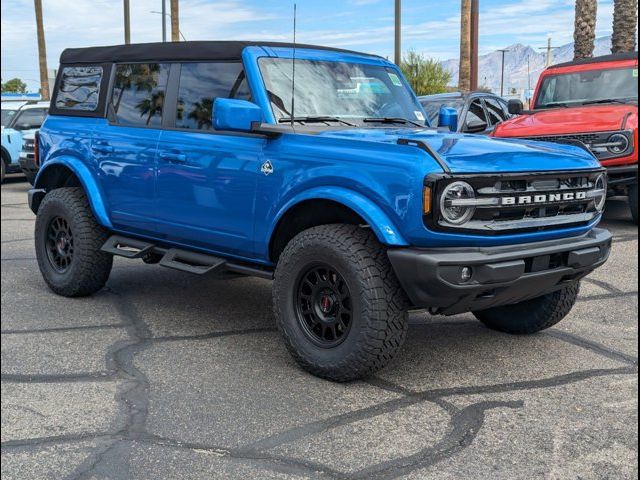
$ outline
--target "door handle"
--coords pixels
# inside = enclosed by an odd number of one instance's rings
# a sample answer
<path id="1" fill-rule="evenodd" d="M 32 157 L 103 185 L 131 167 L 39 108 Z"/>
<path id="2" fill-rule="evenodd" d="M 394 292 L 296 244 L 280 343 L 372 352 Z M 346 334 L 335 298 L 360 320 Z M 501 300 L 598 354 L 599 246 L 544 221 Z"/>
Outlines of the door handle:
<path id="1" fill-rule="evenodd" d="M 114 147 L 110 145 L 101 143 L 96 144 L 92 145 L 92 151 L 96 153 L 104 154 L 113 153 L 114 151 Z"/>
<path id="2" fill-rule="evenodd" d="M 173 152 L 159 152 L 159 158 L 164 161 L 174 163 L 186 163 L 187 157 L 185 154 Z"/>

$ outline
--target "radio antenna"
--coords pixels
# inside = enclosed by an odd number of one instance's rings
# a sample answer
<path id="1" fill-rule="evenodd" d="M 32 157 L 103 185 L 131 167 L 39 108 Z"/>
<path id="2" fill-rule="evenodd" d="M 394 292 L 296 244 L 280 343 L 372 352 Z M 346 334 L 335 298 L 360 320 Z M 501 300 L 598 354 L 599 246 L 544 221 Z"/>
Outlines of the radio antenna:
<path id="1" fill-rule="evenodd" d="M 291 111 L 291 125 L 292 129 L 295 129 L 295 83 L 296 51 L 296 44 L 297 22 L 297 5 L 298 4 L 294 3 L 293 20 L 293 48 L 292 71 L 292 88 Z"/>

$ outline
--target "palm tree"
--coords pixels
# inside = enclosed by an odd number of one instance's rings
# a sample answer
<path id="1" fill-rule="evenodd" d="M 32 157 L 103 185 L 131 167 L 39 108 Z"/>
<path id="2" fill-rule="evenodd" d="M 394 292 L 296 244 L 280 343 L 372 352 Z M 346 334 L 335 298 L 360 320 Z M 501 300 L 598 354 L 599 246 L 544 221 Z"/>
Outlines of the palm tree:
<path id="1" fill-rule="evenodd" d="M 574 38 L 574 59 L 588 58 L 593 56 L 597 13 L 597 0 L 576 0 L 575 15 Z"/>
<path id="2" fill-rule="evenodd" d="M 188 114 L 188 118 L 195 120 L 197 124 L 197 129 L 200 130 L 204 127 L 211 128 L 211 123 L 213 107 L 213 99 L 209 98 L 204 98 L 199 102 L 195 102 L 190 113 Z"/>
<path id="3" fill-rule="evenodd" d="M 615 0 L 614 7 L 612 45 L 612 53 L 618 53 L 631 52 L 635 51 L 636 45 L 637 12 L 638 4 L 638 0 Z"/>
<path id="4" fill-rule="evenodd" d="M 46 54 L 46 47 L 43 23 L 42 0 L 34 0 L 35 13 L 37 30 L 38 53 L 39 59 L 40 81 L 41 86 L 40 90 L 41 100 L 50 100 L 49 90 L 48 73 Z"/>
<path id="5" fill-rule="evenodd" d="M 172 42 L 180 41 L 179 18 L 179 0 L 170 0 L 170 8 L 171 30 L 171 38 Z"/>
<path id="6" fill-rule="evenodd" d="M 459 86 L 460 91 L 469 91 L 471 87 L 471 0 L 461 0 L 461 27 L 460 50 Z"/>

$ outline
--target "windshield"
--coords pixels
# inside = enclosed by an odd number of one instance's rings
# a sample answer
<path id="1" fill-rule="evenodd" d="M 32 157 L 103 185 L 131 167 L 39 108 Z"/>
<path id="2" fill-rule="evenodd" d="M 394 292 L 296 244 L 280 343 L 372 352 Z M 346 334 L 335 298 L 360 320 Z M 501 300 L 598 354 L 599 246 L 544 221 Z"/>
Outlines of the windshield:
<path id="1" fill-rule="evenodd" d="M 347 119 L 350 123 L 366 120 L 388 118 L 403 119 L 424 124 L 425 118 L 422 109 L 395 69 L 388 67 L 349 63 L 324 61 L 296 60 L 295 65 L 296 78 L 295 93 L 295 116 L 297 120 L 307 117 L 323 117 L 341 119 Z M 291 118 L 292 77 L 293 61 L 289 59 L 269 58 L 260 58 L 260 68 L 276 120 L 281 122 Z"/>
<path id="2" fill-rule="evenodd" d="M 436 127 L 438 126 L 438 120 L 441 107 L 453 108 L 458 112 L 458 116 L 460 117 L 464 106 L 464 100 L 460 98 L 445 99 L 441 98 L 439 99 L 421 99 L 421 103 L 427 115 L 430 125 Z"/>
<path id="3" fill-rule="evenodd" d="M 11 121 L 15 116 L 17 112 L 17 110 L 2 109 L 1 112 L 1 126 L 5 127 L 9 126 L 9 125 Z"/>
<path id="4" fill-rule="evenodd" d="M 594 103 L 610 101 L 637 101 L 638 95 L 638 68 L 624 68 L 601 70 L 594 70 L 549 76 L 544 78 L 536 101 L 535 108 L 548 108 L 556 106 L 573 106 L 588 103 Z"/>

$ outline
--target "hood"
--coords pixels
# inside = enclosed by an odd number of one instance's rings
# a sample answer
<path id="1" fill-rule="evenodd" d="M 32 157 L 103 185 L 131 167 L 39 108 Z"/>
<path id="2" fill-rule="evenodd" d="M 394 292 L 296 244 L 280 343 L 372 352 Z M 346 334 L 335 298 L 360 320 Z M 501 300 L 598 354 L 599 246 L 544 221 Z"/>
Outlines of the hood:
<path id="1" fill-rule="evenodd" d="M 487 173 L 570 170 L 576 169 L 599 168 L 599 163 L 592 155 L 579 147 L 534 141 L 498 139 L 485 136 L 457 134 L 424 129 L 400 129 L 371 128 L 367 129 L 349 129 L 324 131 L 317 136 L 391 144 L 397 144 L 400 139 L 424 142 L 441 157 L 453 173 Z M 405 146 L 402 148 L 417 148 L 410 146 Z"/>
<path id="2" fill-rule="evenodd" d="M 494 135 L 502 137 L 520 137 L 554 135 L 623 130 L 625 121 L 629 115 L 637 115 L 638 110 L 637 105 L 629 105 L 607 104 L 565 108 L 557 108 L 539 111 L 529 114 L 522 115 L 502 123 L 495 130 Z"/>

